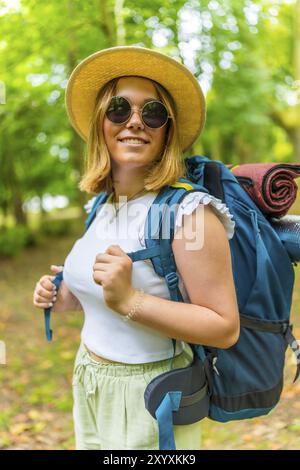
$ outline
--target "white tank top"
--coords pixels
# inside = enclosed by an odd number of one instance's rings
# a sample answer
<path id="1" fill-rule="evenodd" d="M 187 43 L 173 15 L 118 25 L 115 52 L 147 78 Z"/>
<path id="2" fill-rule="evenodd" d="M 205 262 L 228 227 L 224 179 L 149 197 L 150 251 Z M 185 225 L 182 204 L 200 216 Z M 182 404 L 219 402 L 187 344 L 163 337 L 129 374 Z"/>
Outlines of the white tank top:
<path id="1" fill-rule="evenodd" d="M 133 364 L 151 362 L 172 358 L 174 352 L 172 340 L 160 332 L 134 321 L 124 321 L 122 316 L 106 306 L 103 296 L 103 287 L 93 282 L 93 267 L 97 253 L 104 253 L 109 245 L 117 244 L 127 253 L 139 250 L 145 247 L 144 238 L 144 227 L 148 210 L 158 192 L 150 192 L 125 203 L 121 200 L 117 217 L 114 207 L 109 200 L 98 208 L 96 216 L 88 229 L 81 238 L 76 241 L 65 260 L 63 275 L 65 284 L 81 303 L 85 317 L 81 338 L 88 348 L 96 354 L 109 360 Z M 176 222 L 176 228 L 181 227 L 184 214 L 190 214 L 200 203 L 205 204 L 211 203 L 214 210 L 224 225 L 229 239 L 233 236 L 235 224 L 227 207 L 222 201 L 202 192 L 195 192 L 186 195 L 180 205 L 177 213 Z M 154 270 L 150 260 L 134 262 L 132 272 L 132 287 L 137 288 L 142 287 L 146 293 L 166 299 L 170 299 L 169 291 L 164 278 L 157 275 Z M 191 303 L 179 273 L 177 273 L 179 278 L 179 287 L 185 302 Z M 184 343 L 177 340 L 175 356 L 182 352 Z M 92 198 L 85 206 L 86 212 L 90 211 L 95 198 Z"/>

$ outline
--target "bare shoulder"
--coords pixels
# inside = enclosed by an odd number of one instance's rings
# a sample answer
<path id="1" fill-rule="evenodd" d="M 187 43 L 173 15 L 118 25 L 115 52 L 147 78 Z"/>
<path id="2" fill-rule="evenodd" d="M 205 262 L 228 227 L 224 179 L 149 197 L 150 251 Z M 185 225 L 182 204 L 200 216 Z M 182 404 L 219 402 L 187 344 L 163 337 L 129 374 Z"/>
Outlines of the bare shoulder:
<path id="1" fill-rule="evenodd" d="M 183 225 L 177 231 L 172 244 L 173 251 L 178 271 L 182 278 L 185 287 L 189 296 L 191 303 L 203 306 L 212 309 L 223 316 L 237 315 L 237 307 L 235 289 L 232 270 L 230 246 L 224 226 L 209 204 L 205 205 L 201 204 L 198 208 L 189 215 L 185 215 Z"/>
<path id="2" fill-rule="evenodd" d="M 183 224 L 177 231 L 173 241 L 172 246 L 175 258 L 180 262 L 185 259 L 189 261 L 196 259 L 207 262 L 221 264 L 230 254 L 229 244 L 224 226 L 210 205 L 206 205 L 200 204 L 198 208 L 189 215 L 184 215 Z"/>

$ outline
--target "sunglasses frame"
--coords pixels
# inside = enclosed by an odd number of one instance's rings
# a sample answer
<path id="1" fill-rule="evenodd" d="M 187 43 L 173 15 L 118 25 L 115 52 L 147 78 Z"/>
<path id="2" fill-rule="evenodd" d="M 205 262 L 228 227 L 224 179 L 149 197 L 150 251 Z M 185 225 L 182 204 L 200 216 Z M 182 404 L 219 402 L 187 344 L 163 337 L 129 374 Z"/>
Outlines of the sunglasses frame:
<path id="1" fill-rule="evenodd" d="M 141 107 L 138 110 L 140 117 L 140 118 L 145 126 L 151 129 L 160 129 L 166 125 L 168 123 L 169 119 L 172 119 L 172 116 L 170 116 L 166 107 L 161 101 L 157 100 L 150 100 L 152 101 L 148 101 Z M 125 124 L 131 119 L 133 112 L 133 108 L 132 104 L 129 99 L 124 97 L 120 95 L 116 95 L 116 96 L 111 97 L 111 99 L 105 114 L 108 119 L 114 124 L 120 126 Z M 167 113 L 167 117 L 166 121 L 162 126 L 158 127 L 152 127 L 146 124 L 143 118 L 143 109 L 149 104 L 154 102 L 157 102 L 164 106 L 164 109 L 165 107 Z M 128 118 L 124 121 L 120 123 L 114 123 L 116 122 L 110 120 L 107 114 L 111 101 L 115 98 L 121 98 L 128 102 L 130 106 L 130 114 Z"/>

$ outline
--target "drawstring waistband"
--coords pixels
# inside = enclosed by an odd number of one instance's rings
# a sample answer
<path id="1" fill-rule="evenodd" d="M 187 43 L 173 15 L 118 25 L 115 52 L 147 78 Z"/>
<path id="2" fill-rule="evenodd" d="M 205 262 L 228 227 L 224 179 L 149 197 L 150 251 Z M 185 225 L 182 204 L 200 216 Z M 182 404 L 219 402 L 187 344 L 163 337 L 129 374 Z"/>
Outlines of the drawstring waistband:
<path id="1" fill-rule="evenodd" d="M 73 373 L 73 385 L 82 384 L 86 393 L 86 397 L 89 397 L 95 394 L 96 392 L 100 377 L 116 377 L 116 378 L 142 375 L 146 376 L 156 370 L 166 369 L 165 371 L 170 370 L 170 363 L 173 362 L 173 357 L 158 361 L 146 363 L 132 364 L 116 362 L 112 362 L 104 363 L 94 360 L 90 355 L 83 343 L 81 343 L 76 358 Z M 187 354 L 186 349 L 174 358 L 177 362 L 178 357 Z"/>
<path id="2" fill-rule="evenodd" d="M 81 383 L 84 387 L 86 392 L 86 397 L 88 397 L 95 394 L 97 386 L 97 382 L 96 371 L 97 364 L 92 363 L 87 351 L 82 350 L 78 363 L 76 363 L 74 368 L 73 385 L 77 383 Z"/>

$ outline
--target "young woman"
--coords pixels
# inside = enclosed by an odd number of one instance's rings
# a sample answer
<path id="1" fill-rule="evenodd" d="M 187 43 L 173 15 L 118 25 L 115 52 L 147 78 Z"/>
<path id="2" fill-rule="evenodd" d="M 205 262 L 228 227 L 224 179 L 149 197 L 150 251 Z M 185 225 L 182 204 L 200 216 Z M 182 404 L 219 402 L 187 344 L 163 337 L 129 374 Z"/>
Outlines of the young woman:
<path id="1" fill-rule="evenodd" d="M 148 210 L 161 188 L 174 183 L 185 174 L 183 151 L 193 143 L 202 130 L 205 118 L 204 98 L 199 84 L 187 68 L 163 54 L 146 49 L 129 46 L 113 48 L 98 52 L 82 61 L 74 70 L 68 83 L 66 104 L 71 122 L 77 131 L 87 142 L 87 165 L 79 189 L 96 194 L 106 190 L 110 197 L 98 210 L 95 218 L 83 237 L 76 241 L 64 263 L 64 279 L 57 295 L 53 292 L 53 276 L 45 275 L 38 281 L 34 294 L 34 306 L 44 308 L 54 301 L 54 311 L 84 310 L 85 320 L 81 336 L 82 341 L 75 361 L 73 387 L 76 449 L 158 449 L 158 425 L 144 406 L 144 392 L 147 385 L 154 377 L 168 370 L 173 353 L 172 338 L 178 339 L 172 368 L 184 367 L 191 363 L 193 354 L 188 342 L 227 349 L 236 342 L 239 334 L 239 318 L 232 272 L 229 240 L 233 235 L 234 223 L 228 209 L 220 200 L 199 191 L 187 194 L 180 205 L 176 217 L 176 232 L 172 244 L 184 303 L 171 301 L 165 280 L 156 274 L 149 260 L 133 262 L 126 253 L 144 248 L 144 226 Z M 186 426 L 175 426 L 176 449 L 201 449 L 201 423 Z M 196 237 L 202 232 L 204 237 L 201 243 Z M 87 213 L 91 209 L 92 199 L 86 206 Z"/>

